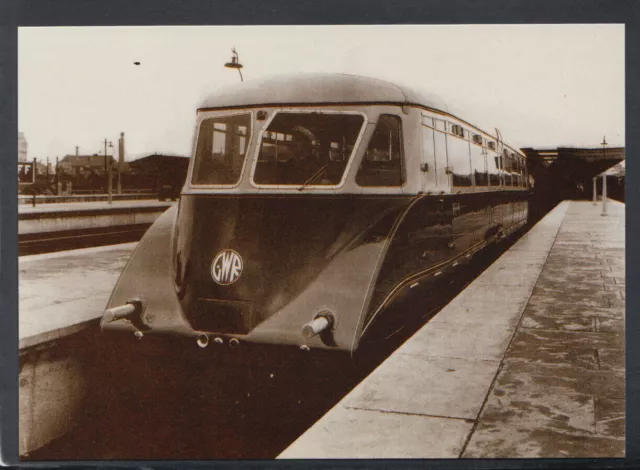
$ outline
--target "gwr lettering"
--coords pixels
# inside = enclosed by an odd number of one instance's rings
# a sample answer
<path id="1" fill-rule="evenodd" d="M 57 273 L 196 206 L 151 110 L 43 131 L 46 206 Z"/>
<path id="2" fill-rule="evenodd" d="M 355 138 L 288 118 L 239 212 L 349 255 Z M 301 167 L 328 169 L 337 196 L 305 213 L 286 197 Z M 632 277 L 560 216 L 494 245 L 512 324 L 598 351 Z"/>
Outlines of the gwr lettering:
<path id="1" fill-rule="evenodd" d="M 212 264 L 212 276 L 215 282 L 224 285 L 233 283 L 239 278 L 242 272 L 243 264 L 242 260 L 238 254 L 231 250 L 224 250 L 216 256 Z"/>

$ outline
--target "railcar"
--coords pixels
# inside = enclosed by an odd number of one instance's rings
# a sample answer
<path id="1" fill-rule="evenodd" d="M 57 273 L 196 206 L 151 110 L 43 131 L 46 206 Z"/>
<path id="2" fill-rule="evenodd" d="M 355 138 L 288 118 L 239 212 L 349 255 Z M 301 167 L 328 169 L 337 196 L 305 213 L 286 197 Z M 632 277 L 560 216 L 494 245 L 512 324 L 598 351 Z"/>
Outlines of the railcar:
<path id="1" fill-rule="evenodd" d="M 353 356 L 376 324 L 381 324 L 391 306 L 415 285 L 426 285 L 463 267 L 478 251 L 526 225 L 529 181 L 524 153 L 504 142 L 499 131 L 488 132 L 462 119 L 437 98 L 383 80 L 342 74 L 312 74 L 249 82 L 216 92 L 205 99 L 197 110 L 193 153 L 180 200 L 157 220 L 142 239 L 116 284 L 100 323 L 103 329 L 132 333 L 137 336 L 168 335 L 193 339 L 194 346 L 220 348 L 248 345 L 283 346 L 303 350 L 336 350 Z"/>

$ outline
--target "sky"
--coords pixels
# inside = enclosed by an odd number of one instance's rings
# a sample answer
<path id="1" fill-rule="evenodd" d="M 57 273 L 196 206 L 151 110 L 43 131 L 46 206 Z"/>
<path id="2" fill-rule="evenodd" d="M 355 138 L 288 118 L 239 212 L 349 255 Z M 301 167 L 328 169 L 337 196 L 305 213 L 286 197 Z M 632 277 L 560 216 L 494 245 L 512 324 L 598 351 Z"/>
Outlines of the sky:
<path id="1" fill-rule="evenodd" d="M 29 145 L 28 158 L 53 158 L 75 153 L 77 145 L 81 154 L 103 153 L 105 138 L 113 143 L 116 157 L 119 134 L 125 132 L 127 161 L 154 153 L 189 156 L 191 151 L 197 105 L 205 95 L 220 86 L 241 82 L 237 71 L 224 67 L 234 46 L 239 55 L 245 81 L 276 75 L 303 72 L 339 72 L 382 78 L 439 95 L 458 116 L 491 132 L 497 126 L 506 142 L 518 147 L 599 146 L 604 135 L 610 146 L 624 146 L 624 25 L 441 25 L 355 26 L 234 26 L 60 27 L 19 28 L 18 38 L 18 124 Z"/>

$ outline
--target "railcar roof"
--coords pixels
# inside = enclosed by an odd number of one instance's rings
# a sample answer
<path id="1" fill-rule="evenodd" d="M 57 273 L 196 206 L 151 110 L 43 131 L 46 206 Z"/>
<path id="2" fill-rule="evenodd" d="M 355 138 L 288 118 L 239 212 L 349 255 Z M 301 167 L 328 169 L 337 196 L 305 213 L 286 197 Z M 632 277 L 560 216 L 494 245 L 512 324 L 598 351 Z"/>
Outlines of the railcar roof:
<path id="1" fill-rule="evenodd" d="M 366 103 L 406 103 L 417 104 L 442 111 L 449 112 L 443 100 L 385 80 L 357 75 L 322 73 L 279 76 L 261 80 L 253 80 L 220 89 L 206 97 L 200 104 L 199 109 L 241 107 L 274 104 Z"/>

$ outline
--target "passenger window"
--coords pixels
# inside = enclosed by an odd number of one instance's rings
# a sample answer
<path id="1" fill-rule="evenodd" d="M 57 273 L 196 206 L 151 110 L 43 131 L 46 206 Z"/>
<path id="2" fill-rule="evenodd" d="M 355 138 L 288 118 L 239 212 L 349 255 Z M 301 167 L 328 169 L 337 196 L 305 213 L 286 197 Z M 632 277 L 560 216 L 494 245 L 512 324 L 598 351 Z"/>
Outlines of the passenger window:
<path id="1" fill-rule="evenodd" d="M 225 185 L 238 183 L 246 155 L 248 137 L 251 131 L 251 114 L 236 115 L 205 119 L 201 124 L 197 143 L 192 182 L 194 184 L 220 184 Z"/>
<path id="2" fill-rule="evenodd" d="M 515 154 L 511 152 L 510 157 L 511 164 L 512 182 L 512 186 L 519 186 L 519 163 L 517 158 Z"/>
<path id="3" fill-rule="evenodd" d="M 450 139 L 448 142 L 448 171 L 452 176 L 451 180 L 454 187 L 472 187 L 472 169 L 471 165 L 468 145 L 456 139 Z"/>
<path id="4" fill-rule="evenodd" d="M 516 159 L 518 167 L 518 186 L 523 187 L 525 186 L 524 181 L 525 183 L 525 176 L 524 161 L 520 156 L 516 154 Z"/>
<path id="5" fill-rule="evenodd" d="M 452 128 L 452 134 L 453 134 L 459 137 L 463 137 L 464 139 L 464 130 L 462 126 L 458 125 L 453 125 Z"/>
<path id="6" fill-rule="evenodd" d="M 489 176 L 489 185 L 494 187 L 498 187 L 501 185 L 500 176 L 500 169 L 501 167 L 500 156 L 489 150 L 487 159 Z"/>
<path id="7" fill-rule="evenodd" d="M 474 173 L 475 183 L 476 186 L 488 186 L 488 175 L 486 165 L 486 149 L 474 145 L 470 147 L 471 152 L 472 168 Z"/>
<path id="8" fill-rule="evenodd" d="M 307 187 L 328 186 L 338 185 L 342 180 L 364 122 L 363 116 L 356 114 L 309 112 L 292 113 L 286 112 L 278 112 L 265 131 L 260 142 L 260 149 L 253 177 L 254 183 L 264 185 L 296 185 L 303 189 Z"/>
<path id="9" fill-rule="evenodd" d="M 401 122 L 399 116 L 389 115 L 381 115 L 372 136 L 359 169 L 356 175 L 356 183 L 361 186 L 374 186 L 378 187 L 401 186 L 404 180 L 403 169 L 403 160 L 401 138 Z"/>

